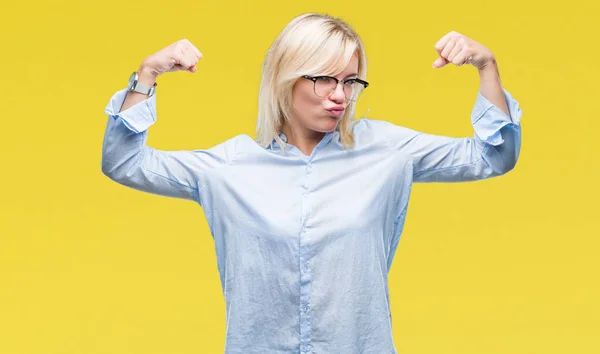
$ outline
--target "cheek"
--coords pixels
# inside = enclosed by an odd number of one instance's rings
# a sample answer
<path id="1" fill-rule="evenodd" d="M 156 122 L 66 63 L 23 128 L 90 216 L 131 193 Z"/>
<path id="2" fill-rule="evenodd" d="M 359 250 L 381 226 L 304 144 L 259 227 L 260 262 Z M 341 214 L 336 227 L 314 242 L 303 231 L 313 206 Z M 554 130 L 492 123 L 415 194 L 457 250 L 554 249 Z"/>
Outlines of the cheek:
<path id="1" fill-rule="evenodd" d="M 294 95 L 294 105 L 297 111 L 297 114 L 303 119 L 310 119 L 322 106 L 322 99 L 317 96 L 313 93 L 312 89 L 304 88 L 296 91 Z"/>

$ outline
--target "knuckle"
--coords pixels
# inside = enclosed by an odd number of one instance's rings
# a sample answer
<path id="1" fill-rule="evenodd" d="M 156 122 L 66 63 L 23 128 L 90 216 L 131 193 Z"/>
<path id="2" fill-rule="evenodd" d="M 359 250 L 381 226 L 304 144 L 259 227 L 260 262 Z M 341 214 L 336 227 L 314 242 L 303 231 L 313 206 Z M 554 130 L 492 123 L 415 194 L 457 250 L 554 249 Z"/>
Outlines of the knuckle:
<path id="1" fill-rule="evenodd" d="M 182 51 L 187 47 L 187 43 L 185 39 L 184 39 L 177 41 L 176 49 L 178 52 Z"/>

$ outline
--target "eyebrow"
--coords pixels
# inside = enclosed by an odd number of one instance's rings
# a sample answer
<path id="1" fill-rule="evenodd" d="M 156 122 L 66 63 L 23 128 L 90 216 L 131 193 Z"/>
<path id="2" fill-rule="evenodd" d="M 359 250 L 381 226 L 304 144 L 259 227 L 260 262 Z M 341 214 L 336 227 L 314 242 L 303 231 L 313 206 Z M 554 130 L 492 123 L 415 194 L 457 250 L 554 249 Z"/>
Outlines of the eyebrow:
<path id="1" fill-rule="evenodd" d="M 355 73 L 351 73 L 353 74 L 350 74 L 343 78 L 345 79 L 352 76 L 356 76 L 359 74 Z"/>

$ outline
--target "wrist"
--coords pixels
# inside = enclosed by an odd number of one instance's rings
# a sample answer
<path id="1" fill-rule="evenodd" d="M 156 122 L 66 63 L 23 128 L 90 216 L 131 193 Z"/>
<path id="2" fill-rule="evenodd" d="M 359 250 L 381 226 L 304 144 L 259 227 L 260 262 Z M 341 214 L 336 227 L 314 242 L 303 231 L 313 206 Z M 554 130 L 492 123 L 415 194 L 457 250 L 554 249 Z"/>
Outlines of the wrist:
<path id="1" fill-rule="evenodd" d="M 496 72 L 497 70 L 497 63 L 494 57 L 486 62 L 480 67 L 478 69 L 479 73 Z"/>
<path id="2" fill-rule="evenodd" d="M 140 66 L 137 71 L 138 77 L 138 81 L 143 84 L 150 86 L 154 85 L 158 76 L 152 69 L 142 64 Z"/>

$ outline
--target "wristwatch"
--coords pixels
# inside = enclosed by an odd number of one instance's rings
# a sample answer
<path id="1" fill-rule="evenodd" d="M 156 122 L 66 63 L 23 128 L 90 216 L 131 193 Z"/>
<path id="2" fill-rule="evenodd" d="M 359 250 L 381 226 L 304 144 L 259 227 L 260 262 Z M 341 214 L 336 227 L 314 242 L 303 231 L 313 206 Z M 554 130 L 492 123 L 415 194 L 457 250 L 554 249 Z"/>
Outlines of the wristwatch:
<path id="1" fill-rule="evenodd" d="M 148 95 L 149 97 L 154 96 L 157 85 L 156 81 L 153 86 L 149 86 L 142 83 L 138 81 L 138 75 L 137 71 L 136 71 L 131 74 L 131 75 L 129 79 L 128 86 L 128 91 L 133 91 Z"/>

